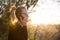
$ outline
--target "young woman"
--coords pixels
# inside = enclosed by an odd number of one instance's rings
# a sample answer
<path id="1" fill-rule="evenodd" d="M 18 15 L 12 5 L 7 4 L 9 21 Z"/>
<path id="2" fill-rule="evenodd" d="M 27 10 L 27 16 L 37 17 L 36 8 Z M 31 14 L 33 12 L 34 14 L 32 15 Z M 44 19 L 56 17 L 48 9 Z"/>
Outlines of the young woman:
<path id="1" fill-rule="evenodd" d="M 16 10 L 16 16 L 18 20 L 19 21 L 15 24 L 15 28 L 9 27 L 11 28 L 9 32 L 9 35 L 8 40 L 27 40 L 28 36 L 27 27 L 26 25 L 28 17 L 26 8 L 24 7 L 18 7 Z"/>

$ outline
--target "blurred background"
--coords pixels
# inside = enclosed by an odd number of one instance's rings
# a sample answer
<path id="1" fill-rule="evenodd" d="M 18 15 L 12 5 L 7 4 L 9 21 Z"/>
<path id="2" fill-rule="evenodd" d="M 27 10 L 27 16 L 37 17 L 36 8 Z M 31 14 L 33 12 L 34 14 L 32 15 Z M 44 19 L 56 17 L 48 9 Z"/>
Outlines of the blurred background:
<path id="1" fill-rule="evenodd" d="M 15 24 L 17 21 L 16 15 L 15 14 L 16 8 L 21 7 L 26 7 L 26 8 L 28 12 L 29 17 L 28 20 L 27 24 L 28 36 L 28 40 L 59 40 L 60 36 L 59 37 L 60 33 L 60 0 L 0 0 L 0 40 L 7 40 L 8 39 L 8 35 L 7 35 L 9 32 L 9 27 L 12 27 L 14 24 L 15 26 Z"/>

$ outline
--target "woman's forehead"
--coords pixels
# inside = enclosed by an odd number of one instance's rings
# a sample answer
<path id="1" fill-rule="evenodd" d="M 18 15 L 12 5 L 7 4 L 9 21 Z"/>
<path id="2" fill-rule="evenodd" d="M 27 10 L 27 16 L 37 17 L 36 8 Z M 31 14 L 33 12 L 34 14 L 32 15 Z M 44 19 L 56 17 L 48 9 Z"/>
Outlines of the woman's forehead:
<path id="1" fill-rule="evenodd" d="M 22 9 L 21 12 L 22 13 L 27 13 L 27 10 L 26 9 Z"/>

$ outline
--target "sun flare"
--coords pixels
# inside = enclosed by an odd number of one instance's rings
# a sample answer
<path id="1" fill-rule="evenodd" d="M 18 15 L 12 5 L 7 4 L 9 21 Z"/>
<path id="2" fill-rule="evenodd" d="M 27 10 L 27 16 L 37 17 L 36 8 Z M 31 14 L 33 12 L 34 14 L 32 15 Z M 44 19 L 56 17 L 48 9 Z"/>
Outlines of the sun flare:
<path id="1" fill-rule="evenodd" d="M 37 1 L 38 7 L 37 5 L 32 9 L 36 11 L 31 13 L 30 12 L 29 16 L 31 20 L 31 23 L 34 24 L 60 24 L 60 10 L 59 12 L 60 8 L 59 10 L 60 6 L 59 4 L 58 6 L 58 3 L 51 0 L 52 1 L 47 1 L 49 0 L 45 1 L 47 2 L 39 0 L 38 3 Z"/>
<path id="2" fill-rule="evenodd" d="M 50 15 L 46 14 L 41 14 L 37 12 L 32 12 L 34 13 L 29 14 L 30 19 L 32 24 L 59 24 L 60 22 L 60 17 L 58 16 L 53 15 L 53 16 L 49 14 Z"/>

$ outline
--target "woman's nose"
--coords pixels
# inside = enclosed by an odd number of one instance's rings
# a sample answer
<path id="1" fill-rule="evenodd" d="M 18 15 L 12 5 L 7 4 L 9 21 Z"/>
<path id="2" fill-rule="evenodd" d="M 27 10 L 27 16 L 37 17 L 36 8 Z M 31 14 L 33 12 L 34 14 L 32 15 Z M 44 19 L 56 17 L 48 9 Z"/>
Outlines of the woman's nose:
<path id="1" fill-rule="evenodd" d="M 27 17 L 30 17 L 28 15 L 27 13 Z"/>

